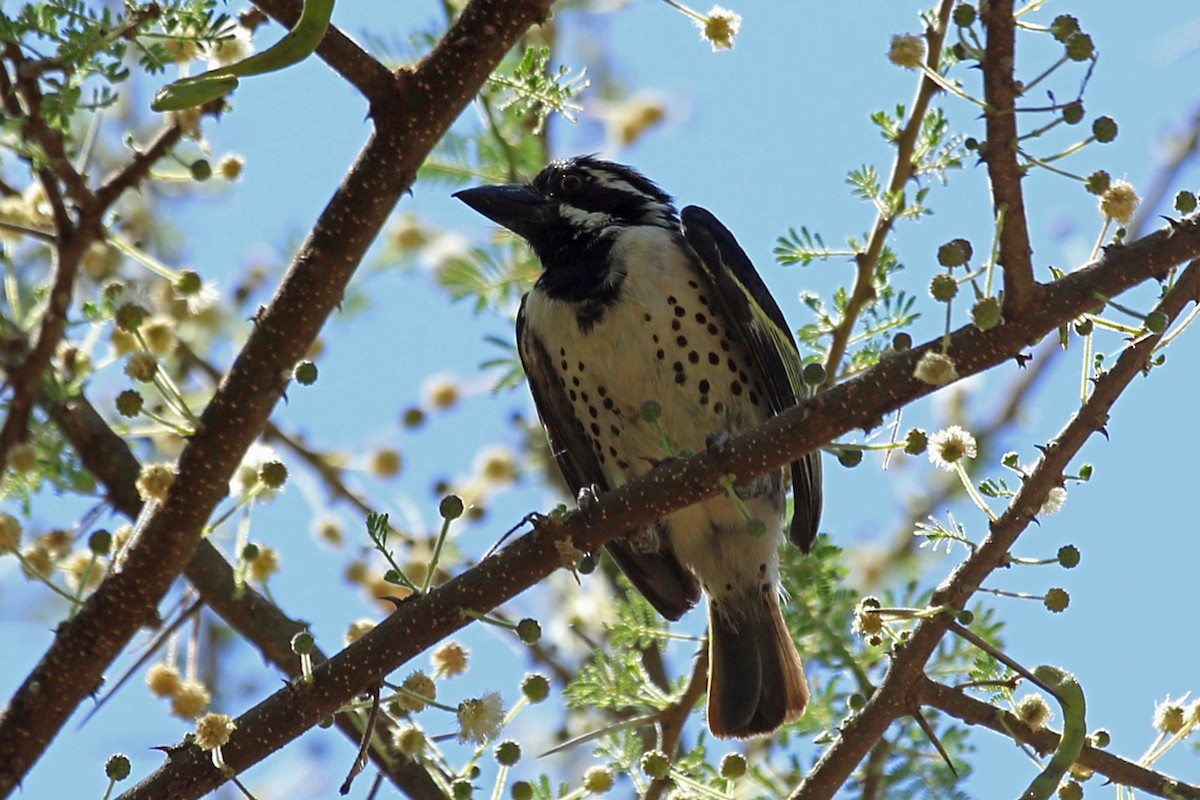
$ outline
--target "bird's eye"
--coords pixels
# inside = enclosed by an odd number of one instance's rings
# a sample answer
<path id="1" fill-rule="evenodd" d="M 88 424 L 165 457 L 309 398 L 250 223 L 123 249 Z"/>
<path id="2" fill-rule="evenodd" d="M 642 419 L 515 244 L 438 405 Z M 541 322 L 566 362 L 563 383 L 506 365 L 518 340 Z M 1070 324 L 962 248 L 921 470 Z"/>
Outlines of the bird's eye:
<path id="1" fill-rule="evenodd" d="M 582 184 L 582 180 L 577 174 L 565 174 L 560 180 L 559 186 L 562 191 L 571 192 L 579 188 Z"/>

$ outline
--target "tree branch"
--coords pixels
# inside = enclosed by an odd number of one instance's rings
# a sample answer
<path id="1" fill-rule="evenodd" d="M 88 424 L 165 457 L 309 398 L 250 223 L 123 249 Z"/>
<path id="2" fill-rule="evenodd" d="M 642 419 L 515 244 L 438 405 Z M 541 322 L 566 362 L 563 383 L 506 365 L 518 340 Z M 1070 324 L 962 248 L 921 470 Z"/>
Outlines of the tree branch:
<path id="1" fill-rule="evenodd" d="M 994 522 L 984 540 L 935 591 L 930 605 L 962 609 L 984 579 L 1004 561 L 1010 547 L 1035 517 L 1050 490 L 1061 483 L 1064 469 L 1091 435 L 1102 430 L 1111 407 L 1130 382 L 1141 373 L 1161 336 L 1148 335 L 1127 346 L 1108 373 L 1097 381 L 1093 394 L 1061 432 L 1044 448 L 1042 458 L 1028 476 L 1002 516 Z M 924 666 L 948 628 L 946 614 L 921 621 L 897 653 L 874 694 L 861 711 L 843 727 L 840 734 L 792 796 L 793 800 L 812 800 L 831 797 L 896 717 L 910 713 L 918 704 L 917 690 Z M 1172 321 L 1187 303 L 1195 301 L 1200 291 L 1200 262 L 1192 262 L 1157 307 Z M 1046 287 L 1046 303 L 1053 305 L 1063 282 L 1090 270 L 1086 268 Z"/>
<path id="2" fill-rule="evenodd" d="M 982 158 L 987 166 L 994 208 L 1003 215 L 999 238 L 998 259 L 1004 275 L 1004 314 L 1006 318 L 1018 318 L 1037 308 L 1041 289 L 1034 279 L 1024 200 L 1020 184 L 1022 172 L 1017 163 L 1018 136 L 1015 111 L 1016 91 L 1014 82 L 1015 56 L 1015 21 L 1013 15 L 1013 0 L 993 0 L 981 6 L 982 21 L 986 29 L 985 53 L 982 60 L 985 109 L 986 146 Z"/>
<path id="3" fill-rule="evenodd" d="M 112 572 L 72 619 L 59 627 L 55 640 L 0 715 L 0 795 L 11 791 L 43 751 L 81 699 L 99 688 L 103 672 L 148 617 L 196 549 L 204 523 L 227 490 L 228 481 L 248 446 L 261 430 L 285 386 L 284 377 L 305 354 L 325 320 L 341 299 L 350 277 L 399 198 L 410 188 L 419 166 L 509 48 L 530 25 L 545 18 L 550 0 L 473 0 L 432 52 L 403 80 L 396 93 L 375 104 L 377 129 L 302 246 L 271 303 L 256 319 L 256 325 L 230 371 L 202 415 L 198 429 L 180 455 L 176 479 L 167 499 L 149 513 L 127 550 L 122 570 Z"/>
<path id="4" fill-rule="evenodd" d="M 1061 736 L 1050 729 L 1032 730 L 1013 714 L 990 704 L 972 698 L 958 690 L 935 682 L 924 676 L 920 676 L 919 695 L 921 703 L 938 709 L 971 725 L 980 725 L 1029 745 L 1044 755 L 1054 751 Z M 1077 763 L 1105 776 L 1114 782 L 1158 796 L 1175 800 L 1200 800 L 1200 787 L 1184 783 L 1090 745 L 1086 745 Z"/>

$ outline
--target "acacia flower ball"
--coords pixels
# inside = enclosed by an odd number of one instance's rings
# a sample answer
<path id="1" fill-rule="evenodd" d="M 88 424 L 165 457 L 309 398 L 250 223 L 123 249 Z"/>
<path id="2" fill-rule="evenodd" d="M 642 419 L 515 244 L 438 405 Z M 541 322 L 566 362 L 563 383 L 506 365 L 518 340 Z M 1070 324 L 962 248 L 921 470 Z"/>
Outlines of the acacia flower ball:
<path id="1" fill-rule="evenodd" d="M 958 376 L 954 362 L 949 356 L 933 351 L 929 351 L 923 355 L 918 362 L 914 371 L 914 377 L 926 384 L 940 386 L 953 382 Z"/>
<path id="2" fill-rule="evenodd" d="M 732 48 L 736 37 L 740 29 L 742 19 L 740 15 L 719 6 L 713 6 L 702 22 L 698 21 L 702 31 L 702 38 L 709 42 L 714 52 Z"/>
<path id="3" fill-rule="evenodd" d="M 956 424 L 934 434 L 930 437 L 928 450 L 930 462 L 937 468 L 948 471 L 953 471 L 957 462 L 965 458 L 975 458 L 977 454 L 977 446 L 976 441 L 972 434 Z"/>

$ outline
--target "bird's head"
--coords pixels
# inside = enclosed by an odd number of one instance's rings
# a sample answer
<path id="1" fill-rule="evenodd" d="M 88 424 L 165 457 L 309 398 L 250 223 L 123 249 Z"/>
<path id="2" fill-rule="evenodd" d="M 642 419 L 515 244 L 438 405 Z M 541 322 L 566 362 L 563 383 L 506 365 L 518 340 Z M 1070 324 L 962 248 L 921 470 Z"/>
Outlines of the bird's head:
<path id="1" fill-rule="evenodd" d="M 571 278 L 571 283 L 581 288 L 592 280 L 603 282 L 608 276 L 607 256 L 619 233 L 636 226 L 679 230 L 677 213 L 670 197 L 636 170 L 588 155 L 552 161 L 529 184 L 486 185 L 460 191 L 453 195 L 477 211 L 527 241 L 543 265 L 550 280 Z"/>

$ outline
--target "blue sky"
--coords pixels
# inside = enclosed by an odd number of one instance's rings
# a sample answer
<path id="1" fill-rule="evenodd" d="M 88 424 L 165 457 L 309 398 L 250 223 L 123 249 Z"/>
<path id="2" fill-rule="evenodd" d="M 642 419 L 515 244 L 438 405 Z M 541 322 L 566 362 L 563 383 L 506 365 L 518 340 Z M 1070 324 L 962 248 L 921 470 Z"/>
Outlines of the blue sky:
<path id="1" fill-rule="evenodd" d="M 874 211 L 847 191 L 845 173 L 865 163 L 887 172 L 892 157 L 867 115 L 912 100 L 915 76 L 886 62 L 891 34 L 920 31 L 914 6 L 887 0 L 846 3 L 748 3 L 735 8 L 745 19 L 734 51 L 713 54 L 687 20 L 662 3 L 637 0 L 608 16 L 558 15 L 569 64 L 587 63 L 667 102 L 668 121 L 628 151 L 607 154 L 637 166 L 683 203 L 704 204 L 737 234 L 795 327 L 808 321 L 798 292 L 828 293 L 851 275 L 848 263 L 780 268 L 770 256 L 777 235 L 804 224 L 834 246 L 870 227 Z M 1190 459 L 1199 360 L 1189 331 L 1169 353 L 1166 367 L 1133 384 L 1114 411 L 1109 440 L 1091 441 L 1080 459 L 1097 465 L 1092 483 L 1073 489 L 1064 509 L 1023 536 L 1018 555 L 1048 558 L 1065 542 L 1078 545 L 1084 560 L 1073 572 L 1042 566 L 995 576 L 989 586 L 1036 593 L 1058 584 L 1072 593 L 1069 611 L 1051 616 L 1037 602 L 989 599 L 1008 622 L 1008 653 L 1027 664 L 1054 663 L 1077 672 L 1088 695 L 1089 726 L 1110 728 L 1115 752 L 1136 758 L 1154 736 L 1149 722 L 1156 701 L 1198 689 L 1194 630 L 1196 530 Z M 419 435 L 399 428 L 399 410 L 419 400 L 425 378 L 444 371 L 476 384 L 476 366 L 495 352 L 483 336 L 512 337 L 506 320 L 447 303 L 424 274 L 392 270 L 359 277 L 376 304 L 353 318 L 330 320 L 318 385 L 290 392 L 276 419 L 289 428 L 310 432 L 317 446 L 348 446 L 362 454 L 384 444 L 401 448 L 407 465 L 399 481 L 386 485 L 358 476 L 382 506 L 414 511 L 431 525 L 437 510 L 428 488 L 435 478 L 468 475 L 477 450 L 498 439 L 516 443 L 504 421 L 515 411 L 531 412 L 526 392 L 472 394 L 454 416 L 434 417 Z M 315 59 L 283 74 L 247 80 L 234 97 L 235 111 L 207 130 L 215 155 L 234 150 L 247 158 L 244 180 L 178 212 L 177 224 L 188 233 L 183 260 L 226 290 L 241 265 L 289 249 L 314 220 L 370 131 L 363 101 Z M 1102 54 L 1084 101 L 1089 115 L 1110 114 L 1120 125 L 1120 138 L 1061 163 L 1084 175 L 1099 167 L 1144 189 L 1164 151 L 1163 139 L 1195 113 L 1200 9 L 1162 0 L 1139 4 L 1094 0 L 1072 7 L 1055 2 L 1033 19 L 1045 23 L 1056 13 L 1075 12 Z M 172 741 L 185 732 L 134 685 L 80 733 L 72 725 L 28 778 L 24 797 L 100 796 L 102 758 L 118 749 L 134 758 L 135 777 L 158 762 L 148 746 Z M 332 648 L 349 621 L 375 611 L 368 604 L 337 605 L 344 554 L 319 549 L 307 534 L 313 510 L 299 485 L 255 519 L 255 532 L 280 547 L 289 561 L 272 591 L 288 612 L 312 619 L 318 641 Z M 904 504 L 931 470 L 924 461 L 884 472 L 871 460 L 852 472 L 827 461 L 824 531 L 849 548 L 890 541 L 904 516 Z M 908 289 L 923 293 L 939 243 L 963 235 L 980 250 L 991 234 L 990 202 L 982 168 L 969 165 L 929 194 L 934 216 L 900 226 L 892 243 L 908 266 Z M 1025 181 L 1038 278 L 1086 259 L 1100 227 L 1094 199 L 1070 181 L 1036 172 Z M 1039 388 L 1020 428 L 999 444 L 1029 462 L 1078 404 L 1079 354 L 1073 349 Z M 965 788 L 976 798 L 1010 797 L 1035 773 L 1017 748 L 981 731 L 975 776 Z M 334 19 L 348 33 L 402 34 L 439 14 L 435 2 L 341 2 Z M 11 691 L 49 640 L 52 619 L 0 612 L 0 636 L 25 644 L 0 666 L 0 694 Z M 480 240 L 491 229 L 439 186 L 418 184 L 399 207 Z M 527 510 L 552 504 L 548 495 L 525 491 L 497 503 L 483 523 L 462 530 L 462 550 L 480 553 Z M 559 155 L 604 149 L 604 136 L 587 93 L 579 124 L 552 123 L 551 138 Z M 282 797 L 289 782 L 326 781 L 312 796 L 331 796 L 340 777 L 297 771 L 295 758 L 281 754 L 250 774 Z M 1017 372 L 1005 365 L 965 389 L 971 413 L 984 414 Z M 464 639 L 479 652 L 498 653 L 496 670 L 519 675 L 519 652 L 502 646 L 492 630 L 472 630 Z M 259 689 L 233 692 L 223 710 L 237 714 L 275 684 L 254 656 L 242 660 Z M 981 137 L 982 125 L 972 105 L 943 99 L 952 126 Z M 905 425 L 935 425 L 947 400 L 945 391 L 905 412 Z M 1196 753 L 1180 750 L 1160 764 L 1182 779 L 1200 782 Z M 1052 48 L 1035 45 L 1018 53 L 1021 74 L 1034 75 L 1055 58 Z M 349 747 L 330 734 L 308 735 L 293 748 L 336 749 L 338 765 L 349 764 Z M 944 575 L 960 555 L 921 553 L 927 580 Z M 913 334 L 920 342 L 940 333 L 940 310 L 929 307 Z M 978 539 L 984 531 L 980 516 L 957 504 L 956 515 Z M 1181 175 L 1181 188 L 1200 188 L 1194 166 Z M 330 602 L 313 607 L 313 587 L 325 584 Z M 1077 76 L 1056 82 L 1060 97 L 1074 93 Z M 1126 304 L 1146 308 L 1154 295 L 1140 291 Z M 608 65 L 594 61 L 598 43 L 610 47 Z M 121 729 L 121 715 L 154 720 Z M 343 516 L 349 536 L 362 529 L 349 513 Z M 1069 145 L 1083 125 L 1050 142 Z M 978 476 L 1002 474 L 996 465 L 980 465 Z M 1097 348 L 1114 353 L 1121 344 L 1112 338 Z M 960 73 L 969 90 L 977 91 L 976 76 Z M 533 611 L 524 597 L 513 605 L 517 613 Z"/>

